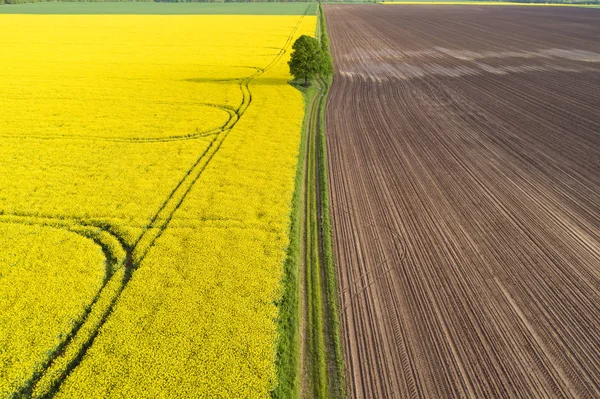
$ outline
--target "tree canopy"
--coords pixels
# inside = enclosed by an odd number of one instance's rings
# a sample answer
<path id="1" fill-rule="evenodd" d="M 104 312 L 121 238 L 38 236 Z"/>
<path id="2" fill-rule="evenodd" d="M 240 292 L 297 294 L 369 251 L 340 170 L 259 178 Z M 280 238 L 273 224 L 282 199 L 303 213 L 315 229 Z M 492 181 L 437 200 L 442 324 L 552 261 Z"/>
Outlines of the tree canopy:
<path id="1" fill-rule="evenodd" d="M 306 35 L 301 35 L 295 42 L 292 47 L 293 51 L 289 62 L 290 72 L 297 79 L 303 79 L 306 87 L 309 83 L 309 79 L 314 78 L 317 74 L 322 73 L 326 74 L 330 72 L 331 67 L 327 57 L 323 51 L 321 45 L 317 39 Z"/>

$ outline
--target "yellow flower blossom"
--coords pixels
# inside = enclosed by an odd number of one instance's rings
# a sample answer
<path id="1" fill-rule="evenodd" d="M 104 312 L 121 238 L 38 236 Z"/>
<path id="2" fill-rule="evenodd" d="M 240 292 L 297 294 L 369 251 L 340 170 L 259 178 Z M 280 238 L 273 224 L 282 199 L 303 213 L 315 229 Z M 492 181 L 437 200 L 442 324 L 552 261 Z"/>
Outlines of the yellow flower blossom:
<path id="1" fill-rule="evenodd" d="M 293 40 L 302 34 L 315 34 L 316 16 L 0 15 L 3 33 L 0 37 L 0 106 L 4 112 L 0 133 L 0 232 L 0 253 L 0 397 L 23 391 L 37 398 L 53 391 L 58 398 L 155 397 L 266 397 L 277 383 L 275 370 L 277 301 L 279 297 L 304 105 L 302 95 L 290 85 L 287 61 Z"/>

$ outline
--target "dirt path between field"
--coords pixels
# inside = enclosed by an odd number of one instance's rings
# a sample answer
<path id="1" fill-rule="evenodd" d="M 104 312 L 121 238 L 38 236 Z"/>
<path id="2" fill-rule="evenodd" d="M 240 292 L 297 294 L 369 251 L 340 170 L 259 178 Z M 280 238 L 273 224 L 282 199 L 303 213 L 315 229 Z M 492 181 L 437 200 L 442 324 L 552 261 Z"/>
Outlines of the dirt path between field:
<path id="1" fill-rule="evenodd" d="M 600 397 L 600 139 L 600 10 L 561 8 L 347 5 L 325 5 L 336 72 L 326 111 L 328 164 L 335 250 L 337 260 L 342 330 L 350 395 L 357 398 L 483 398 Z"/>
<path id="2" fill-rule="evenodd" d="M 306 149 L 304 195 L 303 246 L 303 260 L 301 269 L 301 309 L 300 332 L 301 365 L 300 398 L 334 398 L 340 395 L 341 389 L 336 367 L 337 361 L 334 332 L 334 326 L 330 325 L 332 309 L 328 300 L 326 248 L 322 203 L 322 188 L 320 178 L 320 155 L 319 118 L 325 103 L 326 83 L 318 77 L 313 84 L 319 87 L 308 108 L 306 119 Z"/>
<path id="3" fill-rule="evenodd" d="M 308 320 L 309 298 L 307 292 L 307 271 L 309 267 L 310 256 L 307 252 L 308 247 L 307 242 L 307 231 L 311 227 L 307 224 L 309 219 L 308 210 L 309 202 L 307 184 L 311 184 L 313 180 L 309 181 L 309 176 L 315 172 L 309 167 L 310 150 L 310 146 L 314 144 L 313 134 L 316 102 L 321 92 L 317 92 L 308 107 L 308 114 L 305 119 L 306 133 L 306 147 L 304 169 L 303 196 L 304 196 L 303 207 L 302 234 L 302 261 L 300 265 L 301 269 L 299 272 L 300 280 L 301 315 L 299 324 L 300 336 L 300 399 L 311 399 L 310 358 L 308 336 Z"/>

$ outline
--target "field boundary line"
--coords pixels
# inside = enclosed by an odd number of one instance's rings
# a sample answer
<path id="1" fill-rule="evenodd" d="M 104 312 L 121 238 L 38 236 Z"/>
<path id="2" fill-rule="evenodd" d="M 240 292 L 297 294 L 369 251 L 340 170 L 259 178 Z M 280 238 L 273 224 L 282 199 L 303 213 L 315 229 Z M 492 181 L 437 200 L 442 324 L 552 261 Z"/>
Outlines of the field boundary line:
<path id="1" fill-rule="evenodd" d="M 339 330 L 339 301 L 335 265 L 332 252 L 332 246 L 327 171 L 325 128 L 325 105 L 330 84 L 330 76 L 326 78 L 319 75 L 315 80 L 317 88 L 309 106 L 306 127 L 306 147 L 304 206 L 304 261 L 303 272 L 304 292 L 302 316 L 304 320 L 300 324 L 306 341 L 301 344 L 302 353 L 301 357 L 307 364 L 308 371 L 302 387 L 302 398 L 344 398 L 346 394 L 344 364 Z M 319 30 L 322 49 L 329 55 L 327 31 L 322 8 L 319 4 Z"/>

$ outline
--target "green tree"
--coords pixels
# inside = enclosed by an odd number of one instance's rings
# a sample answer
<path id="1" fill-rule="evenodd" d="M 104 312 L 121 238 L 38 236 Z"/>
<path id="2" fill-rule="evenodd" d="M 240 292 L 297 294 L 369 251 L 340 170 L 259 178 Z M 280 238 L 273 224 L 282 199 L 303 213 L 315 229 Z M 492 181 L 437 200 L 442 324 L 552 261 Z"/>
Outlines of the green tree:
<path id="1" fill-rule="evenodd" d="M 321 48 L 322 54 L 321 69 L 320 73 L 327 76 L 333 74 L 334 70 L 331 56 L 329 52 L 329 43 L 327 37 L 323 36 L 321 40 Z"/>
<path id="2" fill-rule="evenodd" d="M 323 56 L 322 63 L 322 69 L 321 74 L 329 76 L 334 73 L 333 62 L 330 52 L 329 39 L 328 37 L 326 23 L 322 6 L 321 2 L 319 2 L 320 28 L 321 35 L 320 40 L 321 47 Z"/>
<path id="3" fill-rule="evenodd" d="M 326 67 L 325 58 L 323 54 L 321 46 L 318 40 L 312 37 L 305 35 L 301 35 L 295 42 L 292 47 L 293 51 L 289 62 L 290 72 L 296 79 L 304 78 L 304 85 L 308 87 L 310 79 L 321 73 L 326 72 Z"/>

